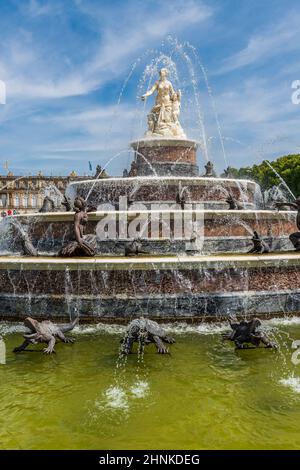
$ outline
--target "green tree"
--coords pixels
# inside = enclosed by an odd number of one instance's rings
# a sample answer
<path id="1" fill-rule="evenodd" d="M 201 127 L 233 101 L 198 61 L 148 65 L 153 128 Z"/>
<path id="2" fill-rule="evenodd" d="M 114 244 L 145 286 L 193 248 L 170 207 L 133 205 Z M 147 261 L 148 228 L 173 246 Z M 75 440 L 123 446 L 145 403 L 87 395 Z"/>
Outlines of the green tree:
<path id="1" fill-rule="evenodd" d="M 270 162 L 272 166 L 283 179 L 295 196 L 300 196 L 300 154 L 293 154 L 280 157 L 274 161 Z M 265 160 L 261 164 L 250 167 L 243 167 L 237 170 L 233 169 L 238 178 L 254 179 L 263 189 L 268 189 L 275 185 L 280 185 L 280 180 L 266 162 Z"/>

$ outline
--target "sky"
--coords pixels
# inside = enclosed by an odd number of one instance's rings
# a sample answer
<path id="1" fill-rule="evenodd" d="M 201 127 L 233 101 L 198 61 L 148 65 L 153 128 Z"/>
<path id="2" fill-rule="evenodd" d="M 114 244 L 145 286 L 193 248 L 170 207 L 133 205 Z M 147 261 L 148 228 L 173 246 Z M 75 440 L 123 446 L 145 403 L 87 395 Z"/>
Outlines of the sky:
<path id="1" fill-rule="evenodd" d="M 5 161 L 15 175 L 35 174 L 41 170 L 43 174 L 66 175 L 74 170 L 79 174 L 89 174 L 89 160 L 94 170 L 97 164 L 107 165 L 107 172 L 113 175 L 122 174 L 124 168 L 129 168 L 133 156 L 128 143 L 142 137 L 146 129 L 146 117 L 153 103 L 153 97 L 143 103 L 139 97 L 156 81 L 159 68 L 168 66 L 173 86 L 182 90 L 182 108 L 180 120 L 188 137 L 199 140 L 198 162 L 201 172 L 208 156 L 220 172 L 229 165 L 239 167 L 261 162 L 265 158 L 272 160 L 281 155 L 300 152 L 300 135 L 299 128 L 300 106 L 292 103 L 292 82 L 300 79 L 300 6 L 297 0 L 176 0 L 169 1 L 156 0 L 0 0 L 0 79 L 6 85 L 6 104 L 0 104 L 0 174 L 6 174 Z"/>

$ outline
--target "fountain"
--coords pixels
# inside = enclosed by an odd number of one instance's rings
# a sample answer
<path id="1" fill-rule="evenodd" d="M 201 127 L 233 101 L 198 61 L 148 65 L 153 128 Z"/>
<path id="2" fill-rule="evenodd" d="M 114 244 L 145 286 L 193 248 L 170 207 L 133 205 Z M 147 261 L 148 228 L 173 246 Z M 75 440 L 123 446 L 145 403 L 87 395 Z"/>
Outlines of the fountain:
<path id="1" fill-rule="evenodd" d="M 131 142 L 134 158 L 130 171 L 124 171 L 124 177 L 108 177 L 70 183 L 67 189 L 67 199 L 73 206 L 75 200 L 82 202 L 75 226 L 76 235 L 74 240 L 74 212 L 45 212 L 8 217 L 1 222 L 0 293 L 0 314 L 2 319 L 21 319 L 28 315 L 41 319 L 66 319 L 76 307 L 83 321 L 128 322 L 130 318 L 142 316 L 162 321 L 173 320 L 186 320 L 219 319 L 230 314 L 264 316 L 286 313 L 298 313 L 300 309 L 300 290 L 292 279 L 299 279 L 300 256 L 293 249 L 288 235 L 295 231 L 296 211 L 265 210 L 259 185 L 252 181 L 216 176 L 212 163 L 206 159 L 206 176 L 200 176 L 196 154 L 199 147 L 205 150 L 206 143 L 187 138 L 179 121 L 181 96 L 180 90 L 174 90 L 166 68 L 162 68 L 157 82 L 142 97 L 143 101 L 156 92 L 156 101 L 148 116 L 148 129 L 142 138 Z M 15 231 L 20 225 L 26 227 L 25 234 L 39 256 L 25 256 Z M 268 253 L 249 253 L 255 232 L 270 249 Z M 83 237 L 80 230 L 82 220 L 93 244 L 86 239 L 85 249 L 80 249 Z M 86 215 L 85 204 L 98 209 Z"/>

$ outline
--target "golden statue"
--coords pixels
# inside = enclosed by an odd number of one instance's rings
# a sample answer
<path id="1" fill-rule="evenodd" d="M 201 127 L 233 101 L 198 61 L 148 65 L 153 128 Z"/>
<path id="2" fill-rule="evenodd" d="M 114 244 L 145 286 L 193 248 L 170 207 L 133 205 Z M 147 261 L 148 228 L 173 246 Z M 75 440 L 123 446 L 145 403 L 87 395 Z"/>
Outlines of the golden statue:
<path id="1" fill-rule="evenodd" d="M 159 73 L 161 77 L 155 83 L 151 89 L 144 94 L 141 98 L 143 101 L 150 96 L 156 91 L 157 93 L 154 106 L 148 116 L 148 130 L 145 135 L 148 137 L 159 137 L 163 136 L 165 137 L 186 138 L 183 130 L 180 124 L 179 119 L 181 100 L 181 90 L 175 91 L 171 83 L 168 79 L 168 71 L 166 68 L 162 68 Z"/>

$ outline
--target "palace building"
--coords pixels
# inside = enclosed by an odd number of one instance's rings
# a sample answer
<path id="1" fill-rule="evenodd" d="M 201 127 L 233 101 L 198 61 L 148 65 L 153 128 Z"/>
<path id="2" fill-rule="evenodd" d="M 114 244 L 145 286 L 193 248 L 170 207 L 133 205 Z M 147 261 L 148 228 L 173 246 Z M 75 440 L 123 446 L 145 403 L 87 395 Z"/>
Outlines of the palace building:
<path id="1" fill-rule="evenodd" d="M 34 176 L 17 176 L 10 172 L 5 176 L 0 176 L 0 212 L 12 213 L 14 211 L 18 213 L 37 212 L 42 206 L 44 198 L 46 194 L 53 198 L 55 203 L 55 198 L 59 197 L 59 192 L 64 194 L 67 186 L 70 182 L 83 180 L 87 178 L 87 176 L 77 176 L 74 171 L 68 176 L 45 176 L 40 173 Z"/>

